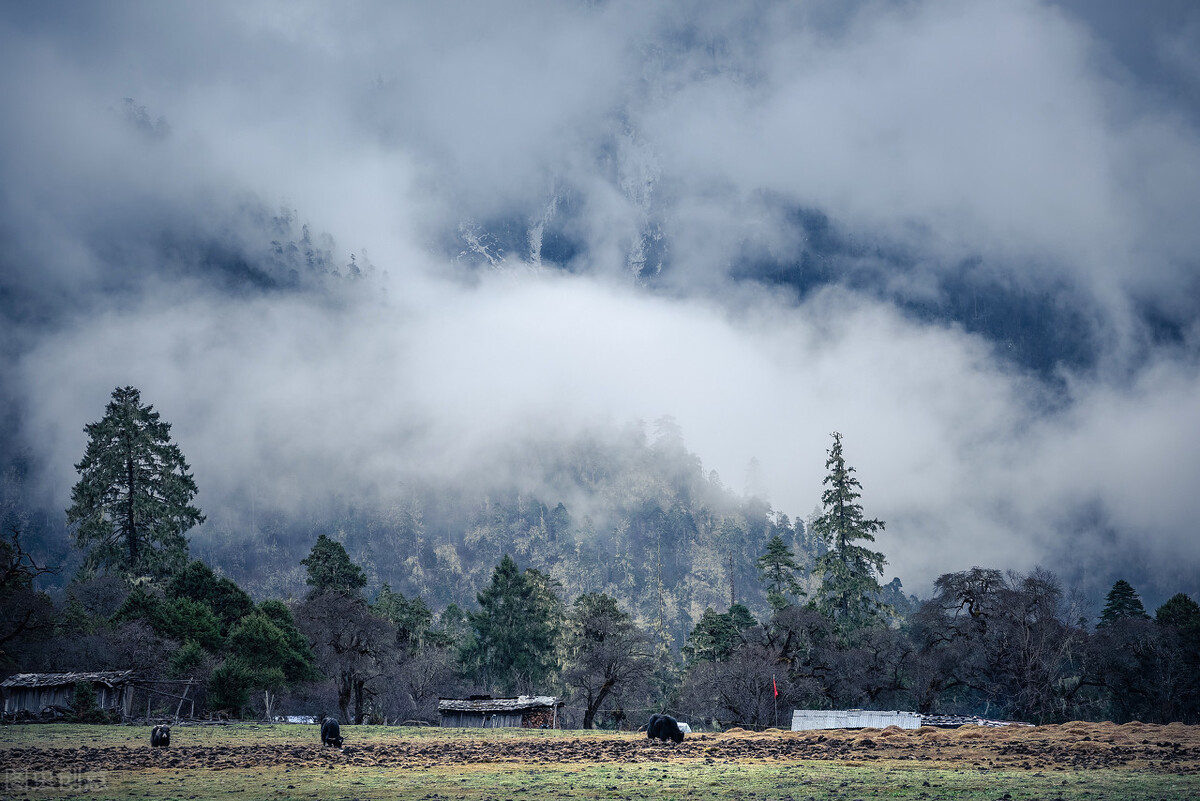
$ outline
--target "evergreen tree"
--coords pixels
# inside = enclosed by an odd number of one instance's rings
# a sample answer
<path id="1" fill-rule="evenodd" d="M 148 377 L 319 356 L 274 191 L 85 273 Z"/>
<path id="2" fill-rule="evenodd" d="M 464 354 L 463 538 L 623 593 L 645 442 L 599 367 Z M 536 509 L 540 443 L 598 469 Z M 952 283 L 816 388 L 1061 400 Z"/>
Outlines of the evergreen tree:
<path id="1" fill-rule="evenodd" d="M 206 604 L 186 598 L 162 600 L 158 605 L 157 613 L 151 623 L 156 630 L 165 637 L 183 643 L 191 641 L 214 653 L 221 651 L 224 646 L 220 620 Z"/>
<path id="2" fill-rule="evenodd" d="M 823 576 L 816 601 L 818 610 L 832 619 L 843 633 L 870 625 L 878 619 L 882 606 L 878 599 L 881 587 L 877 577 L 886 562 L 883 554 L 856 543 L 863 540 L 874 543 L 874 532 L 884 529 L 883 520 L 865 518 L 862 507 L 858 502 L 862 487 L 855 475 L 855 468 L 847 466 L 843 455 L 841 435 L 835 431 L 826 464 L 829 473 L 822 482 L 827 486 L 822 495 L 823 512 L 813 521 L 812 529 L 830 549 L 815 560 L 814 573 Z"/>
<path id="3" fill-rule="evenodd" d="M 207 605 L 221 621 L 221 633 L 226 634 L 241 619 L 254 611 L 254 604 L 249 595 L 230 579 L 218 576 L 203 562 L 196 560 L 191 562 L 171 579 L 166 588 L 167 598 L 187 598 Z"/>
<path id="4" fill-rule="evenodd" d="M 314 588 L 309 595 L 315 595 L 326 591 L 358 597 L 368 581 L 362 568 L 352 562 L 342 544 L 321 534 L 308 556 L 300 562 L 307 567 L 307 584 Z"/>
<path id="5" fill-rule="evenodd" d="M 1108 625 L 1121 618 L 1149 619 L 1141 600 L 1132 586 L 1126 581 L 1122 579 L 1116 582 L 1106 597 L 1106 604 L 1100 617 L 1100 626 Z"/>
<path id="6" fill-rule="evenodd" d="M 1171 665 L 1179 679 L 1178 684 L 1171 696 L 1173 709 L 1166 720 L 1176 720 L 1191 724 L 1200 722 L 1200 605 L 1185 594 L 1177 593 L 1156 610 L 1155 619 L 1157 627 L 1162 630 L 1171 649 Z"/>
<path id="7" fill-rule="evenodd" d="M 794 554 L 779 535 L 775 534 L 768 543 L 765 553 L 757 560 L 760 576 L 767 589 L 768 601 L 773 611 L 777 612 L 791 604 L 787 596 L 804 597 L 805 593 L 796 577 L 800 568 L 795 561 Z"/>
<path id="8" fill-rule="evenodd" d="M 490 585 L 477 595 L 480 611 L 469 615 L 471 634 L 459 657 L 467 667 L 474 669 L 482 682 L 507 692 L 515 690 L 534 692 L 548 677 L 555 665 L 556 625 L 560 605 L 544 576 L 532 569 L 521 572 L 511 556 L 505 555 L 494 571 Z"/>
<path id="9" fill-rule="evenodd" d="M 100 570 L 128 575 L 168 576 L 186 564 L 188 546 L 184 534 L 206 518 L 191 503 L 198 490 L 184 457 L 169 435 L 170 427 L 150 405 L 142 406 L 139 391 L 132 387 L 116 388 L 101 420 L 84 427 L 89 439 L 83 460 L 74 466 L 81 476 L 72 491 L 72 505 L 67 511 L 68 524 L 76 525 L 74 537 L 77 547 L 90 549 L 82 570 L 88 573 Z"/>
<path id="10" fill-rule="evenodd" d="M 283 635 L 288 648 L 288 655 L 281 665 L 289 681 L 296 682 L 314 678 L 320 672 L 316 670 L 311 642 L 298 628 L 292 612 L 284 602 L 277 600 L 265 600 L 259 606 L 257 612 L 267 618 Z"/>
<path id="11" fill-rule="evenodd" d="M 689 660 L 717 662 L 726 660 L 743 641 L 742 633 L 758 624 L 744 604 L 734 603 L 726 613 L 717 613 L 711 607 L 707 608 L 693 629 L 683 648 L 683 653 Z"/>
<path id="12" fill-rule="evenodd" d="M 151 594 L 143 586 L 137 586 L 128 595 L 120 608 L 113 617 L 113 622 L 119 623 L 142 619 L 162 636 L 180 643 L 194 642 L 213 654 L 221 651 L 224 645 L 219 619 L 208 605 L 185 597 L 169 599 L 163 599 Z"/>
<path id="13" fill-rule="evenodd" d="M 371 608 L 373 613 L 391 621 L 397 628 L 397 646 L 407 652 L 419 650 L 429 637 L 433 618 L 432 612 L 420 596 L 408 599 L 401 593 L 392 591 L 389 584 L 385 583 Z"/>
<path id="14" fill-rule="evenodd" d="M 211 658 L 208 652 L 200 645 L 193 641 L 188 641 L 170 658 L 169 676 L 176 679 L 187 678 L 202 670 Z"/>
<path id="15" fill-rule="evenodd" d="M 268 720 L 272 719 L 275 697 L 281 688 L 318 677 L 313 654 L 307 640 L 301 644 L 278 626 L 268 615 L 258 611 L 243 618 L 231 631 L 229 639 L 231 659 L 240 661 L 243 669 L 232 671 L 228 680 L 238 677 L 244 678 L 247 689 L 261 689 L 264 693 L 265 714 Z"/>
<path id="16" fill-rule="evenodd" d="M 1156 610 L 1155 621 L 1161 625 L 1194 631 L 1200 631 L 1200 605 L 1184 593 L 1177 593 Z"/>

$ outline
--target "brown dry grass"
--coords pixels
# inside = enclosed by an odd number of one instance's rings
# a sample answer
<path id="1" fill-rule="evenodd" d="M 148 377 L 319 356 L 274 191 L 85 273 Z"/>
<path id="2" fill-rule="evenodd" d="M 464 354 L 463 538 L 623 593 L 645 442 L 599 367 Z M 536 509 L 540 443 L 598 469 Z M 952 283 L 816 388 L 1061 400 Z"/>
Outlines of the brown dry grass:
<path id="1" fill-rule="evenodd" d="M 257 742 L 252 738 L 217 744 L 192 743 L 187 729 L 176 729 L 170 749 L 149 749 L 147 733 L 144 743 L 66 747 L 39 747 L 36 726 L 0 750 L 0 770 L 40 770 L 113 771 L 164 768 L 225 769 L 288 765 L 300 768 L 327 768 L 337 765 L 423 767 L 446 765 L 635 763 L 691 761 L 716 762 L 755 762 L 779 760 L 834 760 L 847 763 L 904 762 L 930 766 L 969 766 L 974 768 L 1035 771 L 1124 768 L 1179 775 L 1200 773 L 1200 726 L 1071 722 L 1057 726 L 902 730 L 898 728 L 796 732 L 731 730 L 720 734 L 696 733 L 679 745 L 651 741 L 642 735 L 622 734 L 578 736 L 566 731 L 538 737 L 438 736 L 427 730 L 418 738 L 401 729 L 377 731 L 369 738 L 356 739 L 354 728 L 347 729 L 348 747 L 342 751 L 319 747 L 306 727 L 297 727 L 296 735 Z"/>

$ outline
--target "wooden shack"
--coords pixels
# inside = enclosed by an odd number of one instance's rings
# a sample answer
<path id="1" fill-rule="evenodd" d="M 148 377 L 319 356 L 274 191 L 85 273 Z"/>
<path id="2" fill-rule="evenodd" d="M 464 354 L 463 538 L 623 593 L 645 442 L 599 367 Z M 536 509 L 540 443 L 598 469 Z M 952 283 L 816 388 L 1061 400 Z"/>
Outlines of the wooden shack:
<path id="1" fill-rule="evenodd" d="M 565 703 L 558 698 L 549 696 L 520 696 L 513 698 L 493 698 L 485 696 L 473 696 L 467 699 L 439 699 L 438 709 L 441 727 L 499 728 L 504 727 L 533 728 L 559 728 L 558 711 Z"/>
<path id="2" fill-rule="evenodd" d="M 119 671 L 38 674 L 31 673 L 17 674 L 9 677 L 0 683 L 4 698 L 4 715 L 16 715 L 23 712 L 38 717 L 46 708 L 73 709 L 75 688 L 79 682 L 90 683 L 95 694 L 96 708 L 102 710 L 116 710 L 123 718 L 130 715 L 134 685 L 133 670 Z"/>

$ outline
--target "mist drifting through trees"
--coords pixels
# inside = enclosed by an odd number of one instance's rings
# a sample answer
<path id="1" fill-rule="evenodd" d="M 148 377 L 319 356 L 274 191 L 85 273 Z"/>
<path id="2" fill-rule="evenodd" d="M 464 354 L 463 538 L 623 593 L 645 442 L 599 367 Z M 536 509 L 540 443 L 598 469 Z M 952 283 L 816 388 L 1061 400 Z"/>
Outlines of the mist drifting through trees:
<path id="1" fill-rule="evenodd" d="M 576 525 L 568 508 L 520 495 L 506 504 L 488 497 L 473 509 L 466 533 L 426 548 L 425 516 L 414 501 L 400 518 L 402 535 L 379 520 L 344 518 L 336 538 L 321 533 L 303 559 L 306 593 L 256 602 L 236 582 L 189 558 L 176 506 L 136 500 L 133 465 L 186 465 L 163 420 L 154 449 L 136 453 L 128 446 L 145 427 L 146 414 L 115 414 L 116 399 L 101 424 L 87 425 L 90 440 L 73 499 L 114 498 L 118 511 L 136 506 L 139 531 L 172 530 L 176 538 L 142 541 L 142 551 L 117 547 L 128 534 L 75 538 L 83 563 L 57 604 L 32 585 L 49 571 L 26 554 L 14 529 L 0 593 L 12 614 L 0 654 L 9 671 L 81 671 L 133 666 L 145 681 L 185 680 L 203 716 L 275 718 L 281 712 L 337 715 L 346 723 L 437 721 L 437 699 L 455 695 L 556 695 L 565 698 L 564 726 L 632 728 L 650 711 L 668 711 L 704 727 L 785 725 L 790 707 L 912 708 L 922 713 L 972 714 L 1045 723 L 1091 717 L 1196 722 L 1200 717 L 1200 605 L 1180 593 L 1149 617 L 1133 585 L 1121 580 L 1112 587 L 1094 630 L 1057 576 L 1040 568 L 1027 575 L 977 567 L 937 578 L 935 596 L 923 602 L 879 581 L 885 554 L 853 544 L 885 531 L 885 521 L 864 515 L 863 491 L 836 432 L 827 454 L 822 507 L 806 528 L 759 501 L 728 505 L 732 495 L 680 462 L 679 443 L 669 420 L 656 446 L 646 446 L 637 480 L 591 461 L 592 496 L 610 494 L 617 474 L 623 490 L 608 513 L 614 551 L 589 551 L 581 535 L 595 524 Z M 101 472 L 92 469 L 103 447 L 117 447 L 124 469 Z M 409 595 L 386 582 L 367 595 L 381 572 L 418 589 Z M 62 712 L 82 721 L 105 718 L 98 710 L 79 706 Z M 135 389 L 114 390 L 144 412 Z M 199 519 L 187 492 L 173 499 Z M 498 550 L 494 565 L 477 557 Z"/>

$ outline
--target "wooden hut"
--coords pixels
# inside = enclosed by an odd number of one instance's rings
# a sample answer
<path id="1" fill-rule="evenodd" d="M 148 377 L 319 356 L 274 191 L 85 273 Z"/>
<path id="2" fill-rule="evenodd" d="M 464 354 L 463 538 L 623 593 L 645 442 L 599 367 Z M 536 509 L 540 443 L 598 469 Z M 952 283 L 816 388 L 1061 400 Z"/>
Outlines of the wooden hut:
<path id="1" fill-rule="evenodd" d="M 502 727 L 537 728 L 559 728 L 558 712 L 564 703 L 560 698 L 548 696 L 520 696 L 513 698 L 497 698 L 474 696 L 467 699 L 439 699 L 438 709 L 441 727 L 497 728 Z"/>
<path id="2" fill-rule="evenodd" d="M 134 681 L 132 670 L 119 671 L 39 674 L 30 673 L 13 675 L 1 682 L 0 687 L 4 696 L 4 712 L 6 716 L 27 713 L 37 717 L 47 708 L 71 709 L 74 705 L 75 686 L 81 682 L 90 683 L 95 694 L 96 709 L 117 711 L 124 717 L 128 717 L 131 709 Z"/>

